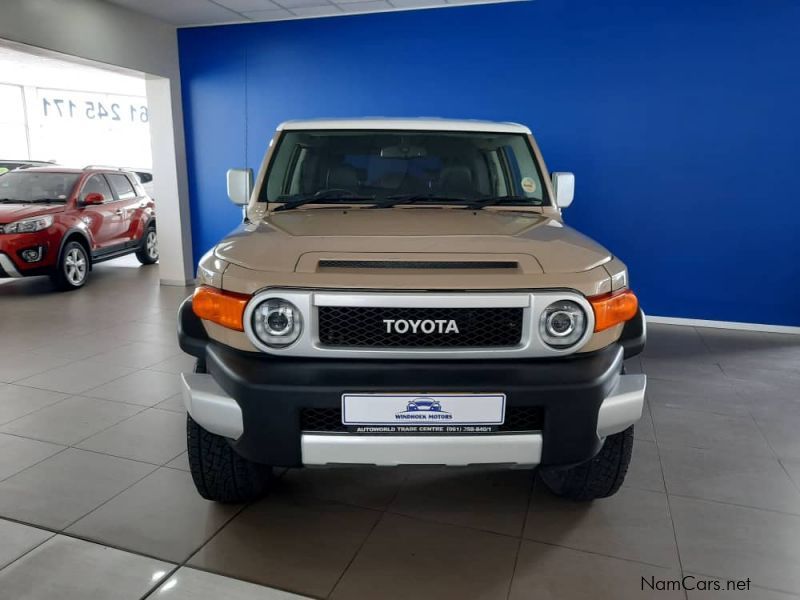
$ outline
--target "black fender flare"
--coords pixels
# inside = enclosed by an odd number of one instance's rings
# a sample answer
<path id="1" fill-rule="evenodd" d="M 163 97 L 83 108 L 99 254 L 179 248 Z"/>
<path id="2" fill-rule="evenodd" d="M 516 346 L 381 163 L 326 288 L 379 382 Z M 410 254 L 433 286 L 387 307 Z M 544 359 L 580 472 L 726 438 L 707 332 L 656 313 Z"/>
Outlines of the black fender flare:
<path id="1" fill-rule="evenodd" d="M 62 238 L 59 247 L 56 268 L 57 270 L 61 262 L 64 247 L 69 239 L 76 234 L 81 237 L 85 244 L 87 250 L 90 272 L 93 267 L 93 262 L 91 245 L 91 241 L 85 232 L 79 228 L 75 227 L 72 227 L 65 232 Z"/>
<path id="2" fill-rule="evenodd" d="M 146 237 L 146 233 L 148 229 L 151 225 L 156 226 L 156 215 L 152 215 L 146 222 L 143 228 L 144 233 L 139 241 L 138 245 L 136 247 L 140 249 L 144 248 Z"/>
<path id="3" fill-rule="evenodd" d="M 646 343 L 647 331 L 645 315 L 641 308 L 639 308 L 636 315 L 630 320 L 625 323 L 619 342 L 624 347 L 624 358 L 627 359 L 640 354 L 644 349 Z"/>
<path id="4" fill-rule="evenodd" d="M 201 361 L 205 361 L 206 353 L 206 347 L 211 342 L 200 318 L 195 315 L 192 309 L 192 300 L 193 296 L 188 296 L 181 304 L 178 310 L 178 337 L 179 345 L 183 351 L 197 358 Z"/>

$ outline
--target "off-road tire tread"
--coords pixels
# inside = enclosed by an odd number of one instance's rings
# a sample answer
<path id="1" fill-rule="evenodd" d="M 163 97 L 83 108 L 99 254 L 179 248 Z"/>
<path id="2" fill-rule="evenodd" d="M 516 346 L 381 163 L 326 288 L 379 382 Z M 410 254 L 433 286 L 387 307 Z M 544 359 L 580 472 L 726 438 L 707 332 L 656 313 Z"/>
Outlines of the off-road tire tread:
<path id="1" fill-rule="evenodd" d="M 187 414 L 187 444 L 190 469 L 197 491 L 203 498 L 223 503 L 238 503 L 247 502 L 260 498 L 267 490 L 272 477 L 270 467 L 252 462 L 240 457 L 223 437 L 206 431 Z"/>
<path id="2" fill-rule="evenodd" d="M 589 461 L 561 471 L 542 470 L 540 474 L 542 480 L 553 493 L 559 496 L 577 501 L 587 501 L 611 496 L 619 490 L 626 476 L 632 455 L 634 426 L 630 426 L 626 430 L 607 437 L 601 449 L 595 457 Z"/>

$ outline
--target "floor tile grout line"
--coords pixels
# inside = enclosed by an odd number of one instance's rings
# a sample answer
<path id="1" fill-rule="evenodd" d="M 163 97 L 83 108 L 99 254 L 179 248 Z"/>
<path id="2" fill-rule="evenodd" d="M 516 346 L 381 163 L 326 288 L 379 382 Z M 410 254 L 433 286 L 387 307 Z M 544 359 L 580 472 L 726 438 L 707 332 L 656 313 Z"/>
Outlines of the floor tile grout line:
<path id="1" fill-rule="evenodd" d="M 522 536 L 521 540 L 547 546 L 569 550 L 576 552 L 604 558 L 616 560 L 657 569 L 677 569 L 676 565 L 670 565 L 658 564 L 610 554 L 605 554 L 601 552 L 570 545 L 559 544 L 552 542 Z"/>
<path id="2" fill-rule="evenodd" d="M 337 579 L 331 587 L 329 591 L 324 597 L 328 599 L 332 597 L 336 589 L 340 584 L 351 567 L 364 548 L 368 541 L 375 531 L 380 523 L 385 519 L 387 514 L 391 514 L 386 511 L 382 511 L 379 515 L 375 522 L 358 547 L 342 571 Z"/>
<path id="3" fill-rule="evenodd" d="M 531 505 L 533 500 L 533 495 L 537 481 L 538 473 L 538 469 L 533 469 L 531 474 L 526 505 L 526 511 L 521 525 L 520 534 L 517 544 L 517 548 L 514 559 L 511 576 L 509 580 L 506 596 L 506 600 L 509 600 L 511 595 L 522 546 L 524 539 L 524 535 L 531 509 Z"/>
<path id="4" fill-rule="evenodd" d="M 118 425 L 123 423 L 136 416 L 144 412 L 149 408 L 145 407 L 140 407 L 140 410 L 128 416 L 81 439 L 70 446 L 76 448 L 77 448 L 77 445 L 82 443 L 88 440 L 96 435 L 98 435 Z M 135 405 L 128 405 L 131 406 L 137 406 Z M 144 462 L 143 460 L 138 462 Z"/>
<path id="5" fill-rule="evenodd" d="M 472 531 L 502 536 L 507 538 L 516 539 L 524 538 L 524 536 L 505 533 L 470 525 L 459 524 L 416 515 L 411 515 L 386 508 L 384 512 L 388 515 L 403 517 L 408 518 L 423 523 L 434 524 L 465 529 Z"/>
<path id="6" fill-rule="evenodd" d="M 676 498 L 685 499 L 709 503 L 732 507 L 746 509 L 790 517 L 800 518 L 800 513 L 794 513 L 772 509 L 725 501 L 706 498 L 684 494 L 669 493 L 666 495 Z"/>
<path id="7" fill-rule="evenodd" d="M 3 434 L 30 440 L 84 450 L 84 448 L 80 448 L 75 444 L 81 444 L 89 439 L 146 411 L 152 409 L 173 414 L 181 414 L 176 411 L 157 408 L 156 405 L 147 406 L 102 398 L 90 397 L 78 394 L 74 394 L 53 403 L 40 408 L 0 424 L 0 434 Z M 140 409 L 136 412 L 71 444 L 66 444 L 23 435 L 18 433 L 3 431 L 2 428 L 19 420 L 55 406 L 73 398 L 82 398 L 104 402 L 110 402 L 132 407 L 136 407 Z M 134 459 L 127 459 L 148 464 L 154 464 Z M 102 452 L 95 452 L 101 454 L 107 454 Z M 112 456 L 117 456 L 109 454 L 107 455 Z"/>
<path id="8" fill-rule="evenodd" d="M 58 534 L 49 530 L 44 530 L 51 534 L 51 535 L 18 556 L 12 560 L 8 563 L 0 567 L 0 575 L 4 571 L 47 542 L 54 538 Z M 8 520 L 0 516 L 0 520 L 5 520 L 16 523 L 16 524 L 30 526 L 26 524 Z"/>
<path id="9" fill-rule="evenodd" d="M 781 462 L 781 457 L 778 453 L 767 435 L 763 430 L 761 425 L 752 413 L 751 410 L 750 417 L 754 423 L 762 438 L 766 443 L 775 458 L 779 463 L 784 471 L 786 471 Z M 787 471 L 787 475 L 793 482 L 793 480 Z"/>
<path id="10" fill-rule="evenodd" d="M 61 531 L 64 532 L 71 527 L 84 518 L 95 512 L 146 478 L 161 468 L 161 467 L 146 463 L 139 463 L 144 464 L 153 468 L 141 477 L 137 479 L 127 486 L 101 503 L 67 524 L 67 525 L 63 527 Z"/>
<path id="11" fill-rule="evenodd" d="M 130 370 L 130 372 L 105 382 L 101 384 L 80 392 L 79 394 L 87 393 L 109 384 L 113 383 L 140 371 L 144 370 L 146 369 L 138 369 L 131 367 L 119 367 Z M 114 366 L 119 366 L 118 364 Z"/>
<path id="12" fill-rule="evenodd" d="M 712 350 L 704 336 L 702 332 L 696 327 L 692 327 L 692 329 L 694 329 L 702 344 L 706 349 L 709 353 L 714 354 L 713 350 Z"/>
<path id="13" fill-rule="evenodd" d="M 753 423 L 758 430 L 762 441 L 764 441 L 769 449 L 771 458 L 779 458 L 766 436 L 762 431 L 757 421 L 750 411 L 747 415 L 737 415 L 723 414 L 701 410 L 691 408 L 679 407 L 672 407 L 658 406 L 660 410 L 679 412 L 699 413 L 705 415 L 712 415 L 742 421 L 748 421 Z M 692 445 L 687 443 L 679 447 L 690 448 L 701 450 L 718 451 L 720 449 L 708 447 Z M 651 403 L 648 402 L 649 410 L 655 431 L 655 424 L 656 420 L 653 414 Z M 674 447 L 674 445 L 667 443 L 665 447 L 668 448 Z M 767 458 L 767 456 L 754 455 L 763 458 Z"/>
<path id="14" fill-rule="evenodd" d="M 0 479 L 1 482 L 38 464 L 66 450 L 71 449 L 82 451 L 104 456 L 112 457 L 157 467 L 167 467 L 168 463 L 176 459 L 187 451 L 183 450 L 173 456 L 163 463 L 156 463 L 102 451 L 81 447 L 79 445 L 95 436 L 105 432 L 114 427 L 123 423 L 144 412 L 154 407 L 144 407 L 143 410 L 133 414 L 78 441 L 72 444 L 65 444 L 28 436 L 12 432 L 0 431 L 0 435 L 6 435 L 24 440 L 47 444 L 62 447 L 59 451 L 31 465 L 4 478 Z M 178 414 L 171 411 L 166 411 L 162 409 L 157 409 L 163 412 L 169 412 L 172 414 Z"/>
<path id="15" fill-rule="evenodd" d="M 21 419 L 25 418 L 55 406 L 73 398 L 80 398 L 97 401 L 110 402 L 127 406 L 136 407 L 143 409 L 129 416 L 132 417 L 148 409 L 155 409 L 174 413 L 178 411 L 171 411 L 167 409 L 157 408 L 157 405 L 148 406 L 103 398 L 91 397 L 80 394 L 70 394 L 66 397 L 51 404 L 41 407 L 30 412 L 7 421 L 0 423 L 0 433 L 7 433 L 14 436 L 14 433 L 2 431 L 2 428 Z M 38 438 L 28 438 L 40 441 L 48 441 L 46 440 L 38 440 Z M 39 388 L 28 388 L 31 389 L 41 389 Z M 63 392 L 53 392 L 63 394 Z M 42 391 L 51 391 L 49 390 L 39 390 Z M 59 443 L 57 442 L 48 442 L 51 443 Z M 160 402 L 168 400 L 168 398 Z M 126 417 L 125 420 L 131 417 Z M 22 437 L 29 437 L 27 436 L 19 436 Z M 79 441 L 84 441 L 85 438 Z"/>
<path id="16" fill-rule="evenodd" d="M 66 446 L 53 454 L 46 457 L 6 477 L 0 479 L 0 484 L 1 484 L 14 477 L 60 454 L 70 449 L 70 447 Z M 9 518 L 1 514 L 0 514 L 0 518 Z M 25 439 L 31 439 L 29 438 L 22 438 Z"/>
<path id="17" fill-rule="evenodd" d="M 176 575 L 178 571 L 182 568 L 180 565 L 175 565 L 172 569 L 167 572 L 149 589 L 141 596 L 140 595 L 139 600 L 145 600 L 150 597 L 157 592 L 159 588 L 167 582 L 172 577 Z"/>
<path id="18" fill-rule="evenodd" d="M 674 517 L 674 513 L 670 499 L 669 488 L 667 485 L 665 472 L 658 435 L 652 410 L 652 406 L 648 402 L 647 406 L 653 426 L 654 437 L 656 445 L 657 454 L 661 471 L 662 480 L 664 487 L 671 528 L 672 528 L 674 542 L 680 570 L 683 573 L 683 560 L 681 556 L 680 545 L 678 540 L 677 527 Z M 687 597 L 689 595 L 684 592 Z"/>
<path id="19" fill-rule="evenodd" d="M 23 385 L 16 382 L 33 377 L 38 376 L 56 369 L 66 367 L 85 359 L 77 359 L 73 360 L 68 360 L 67 362 L 56 367 L 45 369 L 18 379 L 3 382 L 5 383 L 17 385 Z M 34 387 L 32 386 L 24 386 L 27 387 Z M 33 388 L 36 389 L 43 389 L 41 388 Z M 47 391 L 54 391 L 52 390 L 44 390 Z M 58 357 L 61 358 L 66 358 L 64 357 Z"/>
<path id="20" fill-rule="evenodd" d="M 569 545 L 559 544 L 525 536 L 524 533 L 520 536 L 503 533 L 491 530 L 483 529 L 465 525 L 433 520 L 391 511 L 386 511 L 387 515 L 399 516 L 424 523 L 441 525 L 447 527 L 451 527 L 465 529 L 471 531 L 491 534 L 507 538 L 533 542 L 545 545 L 562 548 L 608 558 L 625 561 L 637 564 L 658 568 L 674 568 L 674 565 L 668 566 L 658 564 L 600 552 Z M 647 491 L 650 493 L 656 493 L 666 496 L 665 492 Z"/>
<path id="21" fill-rule="evenodd" d="M 182 561 L 178 562 L 172 572 L 149 590 L 140 600 L 144 600 L 157 591 L 160 586 L 181 569 L 187 566 L 188 561 L 192 558 L 237 517 L 253 503 L 245 503 L 226 520 L 203 542 L 189 552 L 186 557 Z"/>
<path id="22" fill-rule="evenodd" d="M 39 387 L 27 384 L 21 382 L 32 377 L 49 373 L 52 371 L 63 368 L 88 359 L 83 359 L 50 369 L 29 377 L 25 377 L 6 383 L 37 390 L 65 394 L 71 396 L 81 396 L 87 392 L 94 390 L 104 385 L 109 384 L 144 369 L 138 369 L 130 367 L 120 367 L 131 371 L 118 377 L 112 379 L 102 384 L 79 391 L 68 392 L 61 390 L 56 390 L 48 388 Z"/>
<path id="23" fill-rule="evenodd" d="M 176 392 L 152 405 L 144 405 L 115 399 L 81 395 L 80 397 L 88 398 L 94 400 L 101 400 L 118 404 L 141 407 L 147 409 L 153 409 L 175 413 L 179 411 L 162 408 L 158 408 L 158 405 L 168 400 L 174 396 L 180 394 L 180 392 Z M 185 413 L 186 412 L 183 408 L 181 412 Z"/>
<path id="24" fill-rule="evenodd" d="M 448 522 L 404 513 L 391 510 L 391 508 L 377 509 L 365 506 L 322 497 L 314 494 L 307 494 L 315 499 L 340 505 L 376 512 L 380 512 L 388 515 L 401 517 L 424 523 L 464 529 L 475 532 L 485 533 L 523 541 L 529 541 L 546 545 L 563 548 L 594 555 L 657 568 L 673 568 L 673 567 L 604 553 L 567 545 L 554 543 L 524 536 L 524 529 L 522 535 L 515 535 L 473 526 Z M 647 490 L 636 488 L 628 488 L 651 493 L 660 494 L 666 497 L 668 492 L 661 490 Z M 696 500 L 709 501 L 700 498 Z M 800 516 L 787 513 L 790 516 Z"/>
<path id="25" fill-rule="evenodd" d="M 0 435 L 12 437 L 28 441 L 59 446 L 64 449 L 72 447 L 68 444 L 60 443 L 33 437 L 14 432 L 0 430 Z"/>
<path id="26" fill-rule="evenodd" d="M 45 409 L 55 406 L 72 398 L 76 395 L 66 394 L 66 397 L 59 400 L 51 404 L 46 405 L 20 416 L 4 422 L 0 424 L 0 428 L 1 428 L 27 416 L 35 414 Z M 51 390 L 43 390 L 39 388 L 31 388 L 28 386 L 19 386 L 22 387 L 26 387 L 29 389 L 36 389 L 40 391 L 45 391 L 52 392 Z M 57 393 L 64 394 L 63 392 L 54 392 L 52 393 Z M 12 385 L 19 385 L 17 384 L 9 384 Z"/>
<path id="27" fill-rule="evenodd" d="M 182 562 L 178 564 L 178 568 L 188 568 L 248 583 L 269 589 L 284 591 L 288 593 L 298 594 L 299 592 L 290 589 L 273 586 L 271 585 L 267 586 L 260 582 L 246 578 L 231 576 L 222 572 L 205 567 L 196 565 L 190 565 L 189 562 L 236 518 L 249 508 L 256 504 L 256 502 L 250 502 L 242 505 L 242 507 L 218 528 L 206 541 L 201 544 L 186 557 Z M 277 476 L 283 477 L 288 470 Z M 320 600 L 325 600 L 321 597 L 316 597 Z M 150 590 L 150 594 L 157 590 Z M 309 594 L 302 594 L 310 597 Z"/>
<path id="28" fill-rule="evenodd" d="M 254 585 L 265 588 L 297 595 L 301 595 L 316 600 L 327 600 L 327 596 L 319 596 L 309 593 L 301 592 L 287 588 L 274 585 L 268 585 L 247 576 L 233 576 L 220 571 L 208 567 L 190 564 L 181 565 L 184 568 L 195 570 L 214 575 Z"/>
<path id="29" fill-rule="evenodd" d="M 21 525 L 48 532 L 52 534 L 48 539 L 58 536 L 64 537 L 88 543 L 95 545 L 110 548 L 119 551 L 168 564 L 177 565 L 175 562 L 153 555 L 130 549 L 111 543 L 104 542 L 93 538 L 77 535 L 73 533 L 39 524 L 36 524 L 5 516 L 0 515 L 0 520 L 3 520 Z"/>
<path id="30" fill-rule="evenodd" d="M 140 459 L 136 459 L 91 449 L 78 447 L 79 446 L 68 446 L 67 449 L 72 449 L 97 455 L 124 460 L 158 468 L 166 467 L 166 463 L 162 464 L 145 461 Z M 169 462 L 178 457 L 176 456 L 166 462 Z"/>
<path id="31" fill-rule="evenodd" d="M 778 462 L 783 470 L 789 478 L 797 490 L 800 491 L 800 481 L 795 481 L 795 479 L 790 473 L 787 469 L 784 462 L 788 459 L 778 458 Z"/>

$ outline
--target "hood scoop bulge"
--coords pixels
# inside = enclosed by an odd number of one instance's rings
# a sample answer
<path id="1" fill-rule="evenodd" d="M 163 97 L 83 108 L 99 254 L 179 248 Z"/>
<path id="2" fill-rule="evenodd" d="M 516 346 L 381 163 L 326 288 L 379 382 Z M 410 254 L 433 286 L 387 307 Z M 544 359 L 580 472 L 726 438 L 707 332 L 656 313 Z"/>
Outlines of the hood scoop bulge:
<path id="1" fill-rule="evenodd" d="M 374 269 L 393 269 L 412 270 L 416 269 L 429 270 L 473 270 L 488 269 L 492 270 L 505 269 L 519 270 L 519 263 L 515 261 L 479 261 L 471 260 L 467 261 L 439 260 L 341 260 L 319 260 L 318 265 L 318 271 L 335 270 L 343 269 L 347 270 Z"/>

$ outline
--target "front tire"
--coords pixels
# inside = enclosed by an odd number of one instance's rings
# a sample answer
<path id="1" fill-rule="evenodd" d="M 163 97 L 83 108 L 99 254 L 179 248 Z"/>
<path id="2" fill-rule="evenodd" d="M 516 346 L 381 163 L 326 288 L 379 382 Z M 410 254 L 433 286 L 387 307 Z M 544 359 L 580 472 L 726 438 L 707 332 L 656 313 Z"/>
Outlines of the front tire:
<path id="1" fill-rule="evenodd" d="M 155 225 L 150 225 L 145 232 L 142 241 L 142 245 L 136 252 L 136 256 L 140 263 L 144 265 L 148 265 L 156 263 L 159 259 L 158 240 Z"/>
<path id="2" fill-rule="evenodd" d="M 55 272 L 51 277 L 51 279 L 57 288 L 64 291 L 69 291 L 78 289 L 84 286 L 88 278 L 90 267 L 90 261 L 86 249 L 80 242 L 74 241 L 70 241 L 64 247 Z"/>
<path id="3" fill-rule="evenodd" d="M 632 454 L 634 426 L 630 426 L 626 430 L 607 437 L 599 453 L 591 460 L 567 469 L 541 469 L 540 476 L 545 485 L 556 495 L 577 501 L 587 501 L 611 496 L 617 492 L 622 484 L 627 473 Z"/>
<path id="4" fill-rule="evenodd" d="M 199 494 L 205 499 L 225 503 L 240 503 L 255 500 L 264 495 L 268 489 L 272 478 L 272 471 L 271 467 L 246 460 L 236 453 L 225 438 L 207 431 L 194 421 L 191 416 L 187 415 L 187 440 L 190 469 L 193 480 Z"/>

